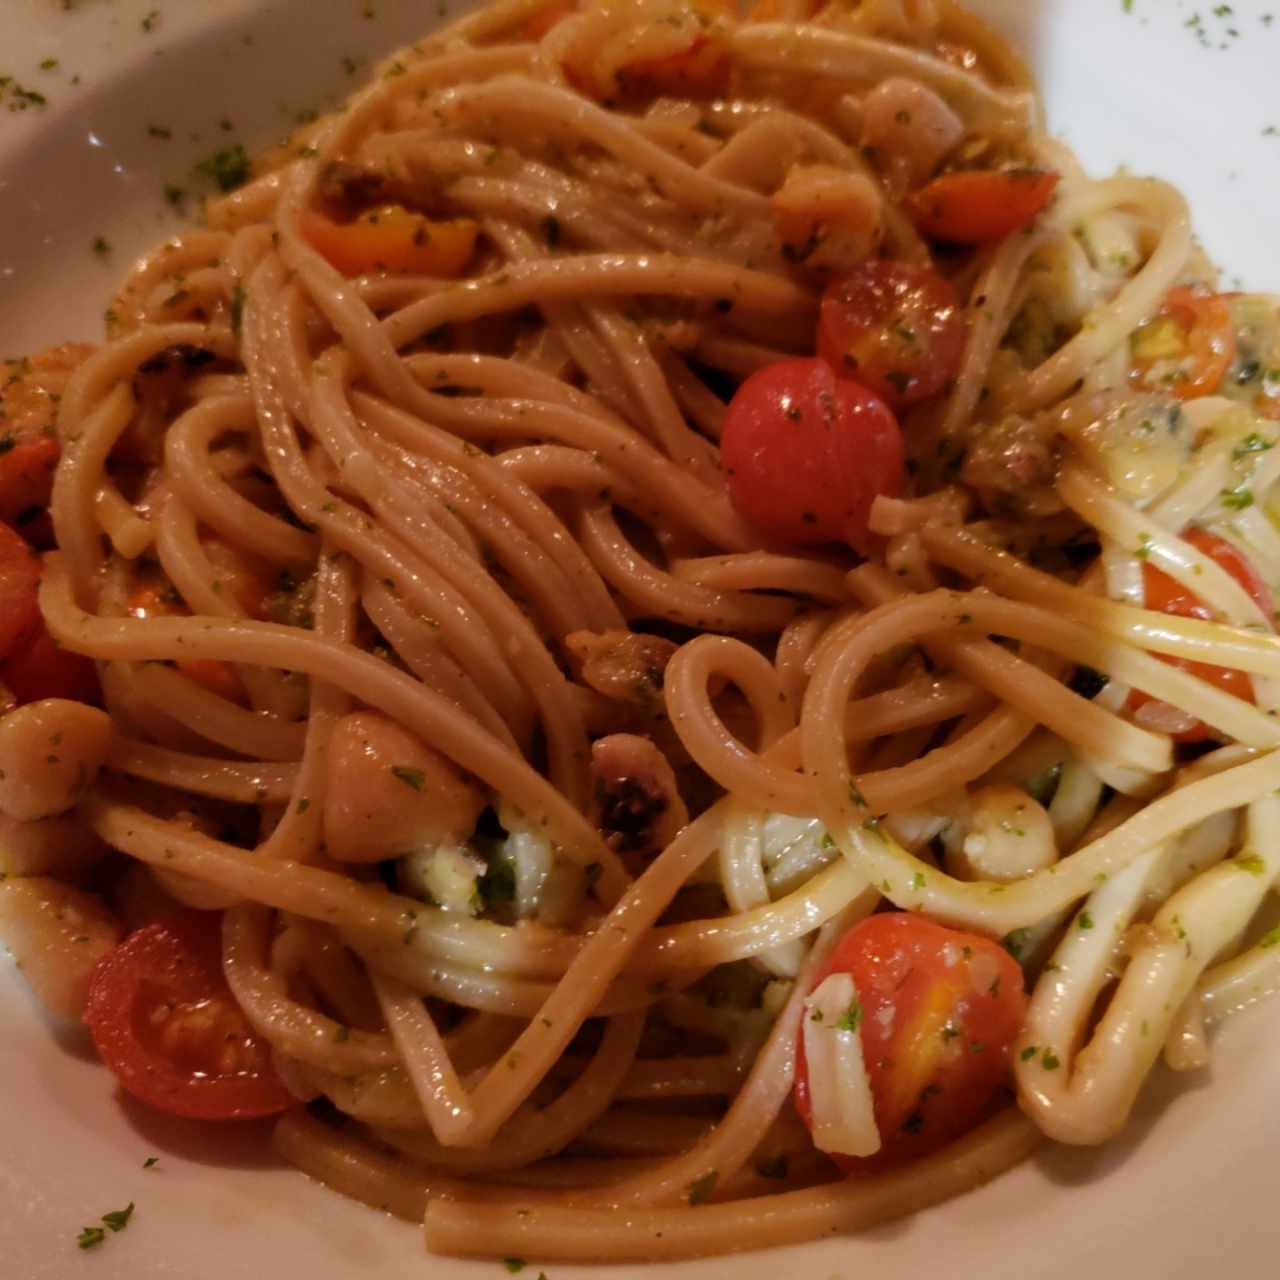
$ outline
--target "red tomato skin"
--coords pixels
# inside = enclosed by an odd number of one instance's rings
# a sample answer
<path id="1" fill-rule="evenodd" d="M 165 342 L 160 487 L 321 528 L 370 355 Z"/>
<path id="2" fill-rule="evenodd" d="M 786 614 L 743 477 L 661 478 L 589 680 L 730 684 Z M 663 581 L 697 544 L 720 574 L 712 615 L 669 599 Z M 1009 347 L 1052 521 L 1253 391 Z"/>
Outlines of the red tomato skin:
<path id="1" fill-rule="evenodd" d="M 58 648 L 48 633 L 39 610 L 38 590 L 43 561 L 37 551 L 8 525 L 0 521 L 0 681 L 19 704 L 54 697 L 97 703 L 101 696 L 95 667 L 91 660 Z"/>
<path id="2" fill-rule="evenodd" d="M 1183 533 L 1183 538 L 1226 570 L 1249 594 L 1267 618 L 1274 616 L 1274 594 L 1246 556 L 1231 543 L 1207 530 L 1196 528 Z M 1201 601 L 1175 580 L 1150 564 L 1143 565 L 1145 606 L 1149 609 L 1177 616 L 1211 621 L 1215 615 Z M 1254 702 L 1253 681 L 1245 671 L 1159 654 L 1162 660 L 1182 669 L 1226 692 L 1250 702 Z M 1171 736 L 1175 741 L 1188 744 L 1205 741 L 1213 736 L 1211 728 L 1197 720 L 1190 728 Z M 1152 700 L 1148 695 L 1136 689 L 1130 692 L 1123 709 L 1131 714 Z"/>
<path id="3" fill-rule="evenodd" d="M 1272 618 L 1274 610 L 1273 592 L 1245 555 L 1227 540 L 1205 529 L 1193 528 L 1183 533 L 1183 539 L 1228 572 L 1249 594 L 1266 617 Z M 1144 567 L 1144 596 L 1147 608 L 1175 615 L 1210 620 L 1213 614 L 1202 602 L 1169 576 L 1147 563 Z"/>
<path id="4" fill-rule="evenodd" d="M 841 377 L 856 378 L 897 411 L 939 395 L 959 370 L 966 341 L 966 324 L 960 303 L 950 283 L 931 269 L 875 259 L 827 285 L 821 304 L 817 342 L 819 354 L 829 361 Z"/>
<path id="5" fill-rule="evenodd" d="M 90 659 L 58 647 L 45 627 L 42 619 L 38 618 L 35 625 L 20 641 L 11 655 L 0 664 L 0 682 L 10 690 L 20 705 L 49 698 L 63 698 L 97 705 L 102 701 L 96 666 Z"/>
<path id="6" fill-rule="evenodd" d="M 815 987 L 834 972 L 851 973 L 862 1008 L 860 1034 L 882 1142 L 880 1153 L 866 1158 L 831 1156 L 845 1173 L 868 1173 L 931 1153 L 987 1118 L 996 1108 L 1010 1079 L 1009 1048 L 1024 1023 L 1027 1001 L 1022 972 L 1016 961 L 994 941 L 944 926 L 914 913 L 895 911 L 873 915 L 846 932 L 813 982 Z M 794 1102 L 801 1119 L 809 1126 L 811 1115 L 803 1034 L 798 1037 Z"/>
<path id="7" fill-rule="evenodd" d="M 770 539 L 803 546 L 844 540 L 866 555 L 874 543 L 867 526 L 871 505 L 877 494 L 897 495 L 902 489 L 905 455 L 902 433 L 893 414 L 877 396 L 859 384 L 837 376 L 826 360 L 801 358 L 777 362 L 751 375 L 737 390 L 726 412 L 720 452 L 732 503 L 743 518 Z"/>
<path id="8" fill-rule="evenodd" d="M 942 175 L 906 198 L 905 209 L 921 233 L 933 240 L 959 244 L 981 244 L 1002 239 L 1032 222 L 1050 201 L 1059 182 L 1059 174 L 1049 171 L 1028 169 L 1005 171 L 980 170 L 960 171 Z"/>
<path id="9" fill-rule="evenodd" d="M 0 522 L 0 658 L 7 657 L 39 621 L 37 596 L 41 567 L 40 556 L 23 537 L 7 524 Z"/>
<path id="10" fill-rule="evenodd" d="M 0 457 L 0 521 L 16 526 L 20 525 L 25 536 L 34 537 L 38 531 L 42 545 L 47 541 L 48 521 L 43 509 L 49 504 L 53 474 L 60 456 L 60 446 L 56 439 L 46 436 L 18 442 Z"/>
<path id="11" fill-rule="evenodd" d="M 201 1069 L 172 1060 L 156 1042 L 160 1036 L 150 1015 L 164 1004 L 192 1004 L 217 1010 L 217 1002 L 235 1005 L 221 972 L 217 914 L 188 911 L 134 931 L 99 961 L 92 975 L 85 1018 L 100 1056 L 125 1090 L 144 1103 L 170 1114 L 201 1120 L 251 1119 L 279 1113 L 294 1101 L 275 1073 L 265 1045 L 250 1032 L 244 1039 L 243 1069 L 232 1073 Z"/>

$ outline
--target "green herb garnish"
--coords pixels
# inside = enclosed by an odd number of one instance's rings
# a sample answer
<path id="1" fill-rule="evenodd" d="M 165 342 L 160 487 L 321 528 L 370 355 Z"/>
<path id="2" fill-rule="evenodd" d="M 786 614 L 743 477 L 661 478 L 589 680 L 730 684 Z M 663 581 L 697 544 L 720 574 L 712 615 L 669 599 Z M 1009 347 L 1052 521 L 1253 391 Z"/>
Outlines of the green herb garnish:
<path id="1" fill-rule="evenodd" d="M 718 1175 L 716 1170 L 711 1170 L 691 1182 L 688 1191 L 687 1200 L 690 1205 L 697 1205 L 705 1202 L 712 1193 L 717 1181 Z"/>
<path id="2" fill-rule="evenodd" d="M 251 175 L 251 163 L 247 153 L 240 143 L 219 150 L 196 166 L 196 171 L 213 180 L 221 192 L 229 192 L 243 185 Z"/>
<path id="3" fill-rule="evenodd" d="M 425 784 L 425 776 L 422 770 L 413 767 L 401 765 L 392 765 L 390 771 L 396 778 L 416 791 L 422 792 Z"/>

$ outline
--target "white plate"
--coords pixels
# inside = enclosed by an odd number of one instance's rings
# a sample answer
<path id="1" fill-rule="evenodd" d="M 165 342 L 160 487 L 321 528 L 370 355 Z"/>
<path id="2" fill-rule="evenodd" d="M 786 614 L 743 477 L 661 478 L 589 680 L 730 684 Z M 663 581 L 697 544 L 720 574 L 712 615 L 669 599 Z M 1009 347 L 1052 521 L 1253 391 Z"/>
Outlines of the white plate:
<path id="1" fill-rule="evenodd" d="M 165 183 L 189 184 L 192 165 L 231 140 L 258 148 L 285 133 L 299 111 L 323 105 L 350 84 L 343 58 L 367 62 L 430 24 L 436 5 L 374 0 L 71 0 L 0 0 L 0 73 L 47 97 L 47 107 L 12 113 L 0 99 L 0 351 L 29 351 L 64 337 L 97 338 L 112 284 L 128 262 L 174 224 L 161 192 Z M 416 1231 L 333 1195 L 274 1163 L 258 1128 L 175 1127 L 120 1102 L 77 1031 L 49 1028 L 8 969 L 0 974 L 0 1266 L 4 1280 L 257 1280 L 403 1279 L 419 1269 L 441 1280 L 502 1276 L 499 1264 L 426 1259 Z M 1161 1077 L 1124 1139 L 1101 1151 L 1052 1149 L 978 1194 L 862 1237 L 675 1268 L 681 1276 L 771 1280 L 784 1267 L 807 1280 L 874 1275 L 880 1279 L 1190 1277 L 1273 1273 L 1280 1226 L 1274 1203 L 1274 1117 L 1280 1112 L 1279 1007 L 1244 1018 L 1219 1039 L 1213 1070 L 1180 1080 Z M 1273 69 L 1280 54 L 1280 26 L 1263 22 L 1270 3 L 1236 1 L 1229 15 L 1173 0 L 1052 0 L 987 0 L 1032 53 L 1046 84 L 1051 121 L 1097 173 L 1121 165 L 1173 179 L 1188 192 L 1210 255 L 1255 289 L 1280 286 L 1274 215 L 1280 137 L 1263 131 L 1280 121 Z M 78 1229 L 132 1200 L 138 1207 L 130 1227 L 90 1254 L 76 1250 Z M 599 1270 L 554 1266 L 549 1280 L 601 1275 Z M 610 1280 L 652 1279 L 655 1270 L 608 1269 Z M 112 246 L 108 256 L 91 248 L 98 235 Z"/>

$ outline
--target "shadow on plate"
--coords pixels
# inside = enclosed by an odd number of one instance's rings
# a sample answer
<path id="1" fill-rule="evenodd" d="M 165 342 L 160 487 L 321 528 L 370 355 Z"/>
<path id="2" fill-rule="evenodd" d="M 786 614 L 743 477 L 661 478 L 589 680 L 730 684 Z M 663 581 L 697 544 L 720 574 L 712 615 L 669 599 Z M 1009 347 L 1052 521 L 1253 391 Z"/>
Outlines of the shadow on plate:
<path id="1" fill-rule="evenodd" d="M 284 1168 L 286 1164 L 274 1154 L 270 1138 L 273 1119 L 232 1122 L 205 1122 L 166 1115 L 136 1100 L 118 1089 L 115 1098 L 128 1123 L 148 1149 L 162 1156 L 167 1154 L 210 1167 L 245 1170 Z"/>
<path id="2" fill-rule="evenodd" d="M 1147 1081 L 1121 1134 L 1115 1139 L 1100 1146 L 1070 1146 L 1056 1143 L 1043 1146 L 1033 1159 L 1047 1179 L 1058 1186 L 1073 1187 L 1113 1176 L 1145 1142 L 1157 1125 L 1172 1128 L 1180 1123 L 1178 1102 L 1184 1097 L 1214 1086 L 1212 1067 L 1178 1074 L 1159 1066 Z"/>

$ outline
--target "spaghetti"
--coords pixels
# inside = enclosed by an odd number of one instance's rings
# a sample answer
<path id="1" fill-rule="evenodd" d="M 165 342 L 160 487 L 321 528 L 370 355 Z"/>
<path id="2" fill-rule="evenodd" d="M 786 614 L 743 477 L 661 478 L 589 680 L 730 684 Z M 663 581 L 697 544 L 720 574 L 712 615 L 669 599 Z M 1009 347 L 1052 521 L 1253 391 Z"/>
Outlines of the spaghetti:
<path id="1" fill-rule="evenodd" d="M 745 19 L 714 0 L 498 0 L 387 60 L 368 88 L 269 156 L 193 230 L 136 264 L 113 305 L 108 343 L 16 367 L 10 385 L 57 392 L 58 461 L 37 619 L 2 636 L 18 708 L 0 721 L 0 803 L 6 835 L 0 930 L 53 1007 L 82 1014 L 125 1086 L 157 1102 L 153 1057 L 176 1073 L 157 1105 L 204 1117 L 278 1112 L 278 1151 L 337 1190 L 424 1224 L 429 1249 L 461 1255 L 656 1261 L 781 1244 L 864 1227 L 962 1193 L 1023 1159 L 1042 1137 L 1096 1143 L 1118 1132 L 1160 1055 L 1177 1070 L 1207 1062 L 1206 1028 L 1280 985 L 1280 949 L 1265 904 L 1280 875 L 1280 659 L 1269 589 L 1280 582 L 1275 301 L 1216 292 L 1178 193 L 1150 178 L 1090 179 L 1042 129 L 1038 100 L 1016 55 L 952 0 L 764 1 Z M 773 437 L 741 450 L 744 396 L 800 365 L 881 452 L 830 466 L 783 531 L 806 419 L 754 495 L 742 472 Z M 921 925 L 932 920 L 947 967 L 983 982 L 960 1003 L 1020 1017 L 988 1045 L 948 1013 L 907 1037 L 849 953 L 867 930 Z M 128 1033 L 101 1025 L 140 939 L 189 984 Z M 66 663 L 92 659 L 101 696 L 18 676 L 43 627 Z M 859 317 L 852 283 L 868 265 L 914 320 Z M 833 1033 L 858 1037 L 856 1060 L 829 1066 L 811 1026 L 857 990 Z M 227 985 L 215 1025 L 192 1017 L 206 943 Z M 861 1108 L 844 1110 L 823 1074 L 840 1068 Z M 179 1067 L 200 1060 L 201 1088 L 186 1089 Z M 884 1090 L 911 1088 L 892 1123 Z"/>

